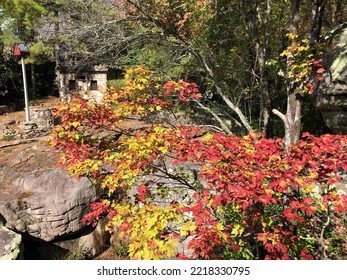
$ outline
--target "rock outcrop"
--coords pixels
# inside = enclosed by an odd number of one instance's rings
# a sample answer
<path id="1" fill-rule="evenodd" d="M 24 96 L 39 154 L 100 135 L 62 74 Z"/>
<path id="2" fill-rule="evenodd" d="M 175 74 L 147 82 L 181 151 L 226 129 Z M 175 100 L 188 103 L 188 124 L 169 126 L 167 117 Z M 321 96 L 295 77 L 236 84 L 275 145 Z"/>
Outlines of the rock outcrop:
<path id="1" fill-rule="evenodd" d="M 331 34 L 328 43 L 333 46 L 326 54 L 324 60 L 326 65 L 325 66 L 328 72 L 325 76 L 325 81 L 321 86 L 316 98 L 315 105 L 321 112 L 325 122 L 328 127 L 338 134 L 347 134 L 347 24 L 343 24 Z"/>
<path id="2" fill-rule="evenodd" d="M 50 151 L 48 145 L 40 143 L 35 145 L 21 145 L 3 150 L 2 160 L 0 164 L 0 187 L 1 191 L 0 198 L 0 212 L 6 221 L 6 227 L 22 233 L 26 233 L 33 237 L 46 241 L 50 241 L 56 238 L 78 232 L 84 225 L 80 223 L 81 218 L 88 210 L 89 204 L 97 199 L 96 189 L 90 181 L 86 178 L 79 179 L 70 177 L 66 171 L 56 166 L 56 154 Z"/>
<path id="3" fill-rule="evenodd" d="M 26 174 L 19 174 L 12 179 L 12 187 L 18 190 L 20 190 L 17 195 L 5 201 L 0 201 L 0 211 L 6 220 L 6 227 L 23 233 L 27 233 L 31 236 L 47 241 L 51 241 L 57 237 L 74 233 L 82 229 L 83 226 L 80 221 L 83 216 L 88 210 L 89 203 L 96 199 L 96 194 L 95 189 L 89 180 L 85 178 L 79 180 L 75 178 L 71 178 L 62 170 L 41 170 Z"/>
<path id="4" fill-rule="evenodd" d="M 41 141 L 23 144 L 14 146 L 8 145 L 0 149 L 0 214 L 3 218 L 7 228 L 23 235 L 37 241 L 54 242 L 57 240 L 66 239 L 79 233 L 82 233 L 89 229 L 89 233 L 94 230 L 80 222 L 82 218 L 89 210 L 89 204 L 98 199 L 97 189 L 88 178 L 76 178 L 70 177 L 64 169 L 57 167 L 57 154 L 51 151 L 48 144 Z M 88 240 L 89 244 L 81 246 L 87 247 L 94 253 L 99 253 L 92 249 L 93 244 Z"/>

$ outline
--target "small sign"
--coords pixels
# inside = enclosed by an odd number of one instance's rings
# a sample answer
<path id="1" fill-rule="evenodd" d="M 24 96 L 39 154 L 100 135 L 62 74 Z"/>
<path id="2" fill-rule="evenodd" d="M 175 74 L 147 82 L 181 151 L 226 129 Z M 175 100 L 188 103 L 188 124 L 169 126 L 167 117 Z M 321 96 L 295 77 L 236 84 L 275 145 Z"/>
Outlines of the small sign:
<path id="1" fill-rule="evenodd" d="M 28 57 L 30 54 L 28 46 L 22 43 L 16 43 L 14 46 L 14 53 L 13 51 L 14 56 L 24 57 Z"/>

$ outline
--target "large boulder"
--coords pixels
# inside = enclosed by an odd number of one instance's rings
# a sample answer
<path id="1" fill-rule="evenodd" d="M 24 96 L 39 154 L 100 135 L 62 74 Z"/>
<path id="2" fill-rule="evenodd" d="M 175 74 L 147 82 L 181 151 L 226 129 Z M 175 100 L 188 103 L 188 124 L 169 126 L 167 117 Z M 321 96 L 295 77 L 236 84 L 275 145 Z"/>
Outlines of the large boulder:
<path id="1" fill-rule="evenodd" d="M 322 113 L 326 125 L 336 133 L 341 134 L 347 134 L 347 24 L 344 24 L 332 32 L 328 39 L 328 44 L 333 46 L 330 50 L 326 52 L 324 61 L 327 72 L 324 83 L 321 86 L 315 101 L 315 105 Z"/>
<path id="2" fill-rule="evenodd" d="M 96 189 L 89 179 L 85 178 L 73 178 L 69 176 L 65 170 L 56 166 L 57 157 L 56 153 L 50 151 L 49 145 L 42 142 L 18 145 L 0 148 L 0 212 L 6 221 L 6 227 L 20 233 L 25 233 L 25 234 L 43 241 L 52 241 L 58 237 L 62 237 L 77 233 L 86 226 L 80 222 L 82 217 L 89 211 L 89 204 L 98 198 Z"/>

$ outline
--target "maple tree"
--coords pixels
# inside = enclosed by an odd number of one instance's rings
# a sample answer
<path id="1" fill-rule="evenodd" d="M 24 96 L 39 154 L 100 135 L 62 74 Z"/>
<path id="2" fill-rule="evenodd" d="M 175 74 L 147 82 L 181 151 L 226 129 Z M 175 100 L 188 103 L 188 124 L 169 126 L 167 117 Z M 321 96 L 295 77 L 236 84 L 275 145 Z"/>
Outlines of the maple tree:
<path id="1" fill-rule="evenodd" d="M 281 53 L 281 56 L 293 55 L 291 62 L 289 66 L 289 70 L 287 74 L 288 79 L 295 83 L 299 84 L 301 88 L 300 93 L 301 95 L 308 94 L 313 94 L 315 90 L 324 79 L 323 75 L 326 71 L 322 64 L 323 58 L 319 57 L 323 55 L 323 44 L 311 48 L 309 44 L 307 39 L 303 39 L 299 42 L 293 42 L 293 44 L 289 45 L 287 49 Z M 288 37 L 292 39 L 298 39 L 298 35 L 288 34 Z"/>
<path id="2" fill-rule="evenodd" d="M 324 80 L 322 74 L 326 70 L 322 67 L 319 46 L 321 39 L 321 35 L 322 23 L 324 11 L 327 1 L 314 1 L 312 9 L 312 19 L 309 39 L 298 42 L 300 25 L 299 23 L 300 17 L 300 12 L 302 4 L 299 0 L 290 0 L 289 33 L 288 35 L 289 41 L 288 49 L 281 54 L 286 56 L 287 67 L 286 71 L 287 95 L 287 107 L 285 115 L 276 109 L 271 111 L 279 117 L 280 117 L 284 124 L 285 135 L 284 136 L 284 142 L 287 148 L 292 144 L 297 144 L 300 138 L 302 113 L 303 97 L 306 93 L 312 94 L 315 90 L 318 84 L 316 80 Z"/>
<path id="3" fill-rule="evenodd" d="M 325 135 L 318 137 L 305 133 L 299 143 L 285 150 L 282 139 L 268 139 L 254 132 L 242 137 L 231 134 L 210 131 L 205 128 L 178 121 L 183 109 L 201 98 L 196 84 L 179 81 L 162 82 L 156 78 L 155 74 L 142 66 L 127 70 L 123 87 L 109 90 L 101 103 L 78 99 L 62 106 L 56 113 L 61 119 L 61 125 L 57 126 L 52 134 L 53 147 L 60 150 L 60 164 L 64 165 L 73 176 L 88 176 L 102 191 L 100 200 L 91 204 L 91 212 L 84 217 L 82 221 L 95 226 L 99 220 L 107 216 L 106 230 L 115 231 L 119 237 L 129 240 L 129 256 L 133 259 L 161 259 L 176 256 L 180 258 L 208 259 L 337 259 L 346 256 L 347 196 L 338 189 L 341 173 L 347 170 L 347 137 L 340 135 Z M 188 241 L 188 253 L 178 253 L 176 248 L 184 240 Z M 170 121 L 169 115 L 177 116 L 175 122 Z"/>
<path id="4" fill-rule="evenodd" d="M 189 71 L 193 76 L 197 76 L 205 81 L 204 86 L 220 98 L 230 113 L 237 117 L 232 119 L 240 129 L 249 132 L 254 130 L 247 115 L 238 104 L 239 95 L 234 96 L 227 85 L 230 82 L 225 80 L 225 68 L 230 66 L 226 58 L 230 53 L 228 47 L 220 47 L 216 46 L 217 39 L 211 36 L 216 33 L 210 29 L 221 21 L 219 14 L 224 10 L 228 11 L 229 9 L 227 1 L 218 2 L 209 0 L 175 1 L 160 1 L 152 0 L 140 1 L 126 0 L 124 4 L 128 9 L 131 15 L 137 15 L 137 22 L 140 26 L 144 26 L 156 33 L 160 32 L 161 35 L 153 38 L 149 38 L 154 44 L 165 45 L 170 45 L 173 50 L 172 53 L 180 53 L 180 57 L 185 57 L 186 62 L 180 61 L 180 65 L 186 63 L 194 65 L 193 71 Z M 216 114 L 206 106 L 200 103 L 199 107 L 213 116 L 225 132 L 230 132 L 231 130 L 225 122 L 225 118 L 217 118 Z M 235 35 L 230 31 L 231 34 L 224 34 L 219 36 L 228 38 Z M 202 75 L 198 74 L 197 68 L 201 69 Z M 220 50 L 227 48 L 225 53 Z M 221 57 L 216 57 L 219 52 Z M 227 45 L 232 43 L 223 43 Z"/>
<path id="5" fill-rule="evenodd" d="M 161 39 L 165 41 L 165 45 L 171 44 L 196 59 L 196 65 L 204 72 L 202 80 L 206 81 L 208 90 L 204 91 L 211 93 L 219 99 L 219 106 L 226 108 L 227 114 L 223 115 L 224 111 L 218 121 L 221 128 L 226 132 L 250 132 L 259 129 L 268 137 L 271 133 L 271 111 L 283 121 L 284 127 L 284 139 L 285 145 L 296 144 L 300 137 L 301 131 L 302 107 L 306 98 L 305 93 L 316 91 L 318 84 L 314 76 L 316 68 L 315 63 L 319 61 L 318 46 L 322 41 L 321 30 L 324 30 L 323 16 L 326 12 L 327 1 L 302 2 L 295 0 L 285 2 L 259 1 L 250 0 L 244 1 L 201 1 L 197 0 L 187 1 L 157 1 L 153 0 L 139 1 L 128 0 L 124 2 L 129 6 L 132 14 L 138 15 L 141 23 L 153 30 L 161 30 L 163 35 Z M 272 104 L 281 94 L 287 95 L 286 109 L 276 103 Z M 286 56 L 286 63 L 282 63 L 278 56 L 285 45 L 288 45 L 287 51 L 282 53 Z M 254 94 L 256 99 L 262 104 L 260 112 L 251 101 Z M 238 126 L 238 131 L 232 128 L 230 124 L 225 124 L 227 119 Z M 298 35 L 306 39 L 305 44 L 295 39 Z M 284 40 L 284 34 L 288 32 L 294 36 Z M 312 22 L 306 16 L 312 12 Z M 281 85 L 280 89 L 275 86 L 278 81 Z M 253 115 L 254 111 L 258 122 L 254 120 Z M 252 49 L 249 54 L 243 50 Z M 301 75 L 297 76 L 293 79 L 292 74 Z M 278 73 L 285 78 L 281 80 Z M 235 89 L 241 85 L 242 90 Z M 317 76 L 322 77 L 322 72 Z M 246 75 L 250 72 L 254 75 Z M 207 111 L 205 107 L 199 106 Z"/>

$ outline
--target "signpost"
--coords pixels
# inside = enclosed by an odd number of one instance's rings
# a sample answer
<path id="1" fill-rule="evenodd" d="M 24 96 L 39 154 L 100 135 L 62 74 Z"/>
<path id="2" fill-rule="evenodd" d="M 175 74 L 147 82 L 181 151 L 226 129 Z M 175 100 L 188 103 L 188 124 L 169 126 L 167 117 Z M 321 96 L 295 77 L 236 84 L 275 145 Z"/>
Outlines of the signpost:
<path id="1" fill-rule="evenodd" d="M 25 58 L 29 56 L 30 54 L 28 46 L 22 43 L 16 43 L 14 46 L 14 50 L 13 52 L 14 56 L 19 57 L 21 57 L 22 71 L 24 88 L 25 106 L 26 122 L 29 122 L 30 120 L 29 106 L 28 97 L 27 83 L 25 65 Z"/>

